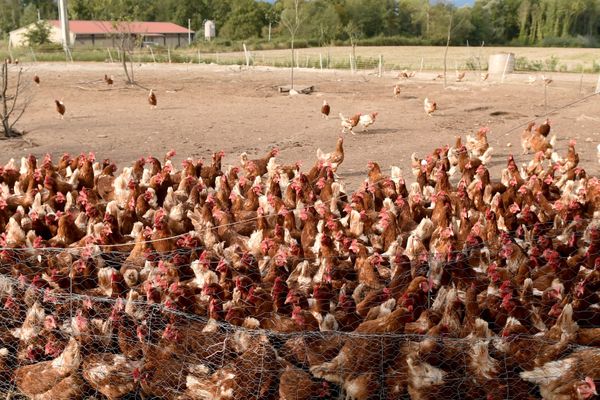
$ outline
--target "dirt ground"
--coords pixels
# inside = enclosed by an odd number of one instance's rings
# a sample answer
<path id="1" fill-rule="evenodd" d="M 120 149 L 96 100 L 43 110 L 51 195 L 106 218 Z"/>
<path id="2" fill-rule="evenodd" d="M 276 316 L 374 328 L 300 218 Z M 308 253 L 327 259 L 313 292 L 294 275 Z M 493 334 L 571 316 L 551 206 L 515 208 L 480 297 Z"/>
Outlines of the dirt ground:
<path id="1" fill-rule="evenodd" d="M 300 85 L 314 85 L 317 91 L 310 95 L 287 96 L 277 93 L 275 86 L 288 83 L 290 71 L 265 68 L 241 69 L 237 67 L 206 65 L 168 65 L 154 64 L 135 66 L 136 79 L 143 87 L 155 89 L 158 100 L 158 109 L 149 109 L 146 89 L 126 87 L 121 69 L 115 64 L 88 63 L 74 64 L 25 64 L 27 79 L 38 73 L 41 86 L 31 86 L 33 101 L 18 127 L 28 132 L 24 140 L 0 141 L 0 163 L 6 163 L 11 156 L 17 160 L 30 153 L 40 157 L 49 152 L 56 158 L 65 152 L 75 153 L 94 151 L 98 159 L 110 158 L 120 167 L 130 164 L 134 159 L 151 154 L 162 157 L 170 148 L 177 151 L 176 162 L 188 157 L 210 159 L 211 153 L 223 149 L 226 153 L 225 164 L 238 163 L 240 153 L 246 151 L 252 156 L 261 156 L 273 146 L 279 146 L 281 163 L 303 160 L 305 169 L 314 162 L 316 149 L 332 150 L 341 131 L 338 113 L 346 115 L 378 111 L 380 116 L 368 132 L 345 136 L 346 159 L 338 172 L 349 190 L 355 189 L 364 178 L 368 160 L 377 161 L 386 172 L 392 164 L 400 166 L 409 178 L 411 153 L 425 154 L 434 148 L 454 141 L 455 135 L 472 134 L 480 126 L 490 126 L 489 140 L 495 151 L 490 165 L 496 174 L 505 166 L 507 154 L 514 153 L 518 162 L 525 162 L 520 146 L 521 125 L 531 119 L 544 120 L 544 88 L 539 80 L 532 85 L 526 85 L 527 75 L 511 74 L 502 85 L 497 78 L 481 84 L 475 73 L 468 75 L 466 82 L 457 83 L 450 79 L 450 87 L 444 91 L 441 80 L 433 80 L 435 73 L 421 73 L 411 80 L 401 81 L 402 91 L 400 98 L 393 98 L 392 88 L 398 81 L 392 73 L 378 79 L 375 75 L 328 71 L 296 70 L 296 82 Z M 569 139 L 576 138 L 582 166 L 596 176 L 600 171 L 596 147 L 600 141 L 600 97 L 594 96 L 551 114 L 552 131 L 558 135 L 557 151 L 564 156 Z M 579 74 L 553 74 L 554 81 L 548 88 L 548 111 L 576 101 L 594 92 L 597 76 L 585 75 L 581 83 Z M 423 112 L 423 100 L 426 96 L 436 101 L 440 110 L 431 118 Z M 64 120 L 59 119 L 53 103 L 53 99 L 63 99 L 67 109 Z M 319 110 L 324 98 L 332 105 L 332 118 L 322 119 Z M 105 73 L 114 76 L 115 84 L 109 89 L 102 79 Z"/>

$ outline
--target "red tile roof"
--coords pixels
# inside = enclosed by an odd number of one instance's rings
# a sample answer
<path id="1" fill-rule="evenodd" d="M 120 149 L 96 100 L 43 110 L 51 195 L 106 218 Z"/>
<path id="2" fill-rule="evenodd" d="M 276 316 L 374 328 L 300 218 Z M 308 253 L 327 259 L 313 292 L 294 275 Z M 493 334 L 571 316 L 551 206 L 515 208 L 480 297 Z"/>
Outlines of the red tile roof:
<path id="1" fill-rule="evenodd" d="M 191 31 L 179 25 L 169 22 L 125 22 L 97 21 L 69 20 L 69 27 L 70 31 L 76 34 L 109 34 L 116 33 L 120 31 L 129 31 L 136 34 L 186 34 Z M 60 27 L 60 21 L 56 20 L 50 20 L 49 23 L 56 27 Z"/>

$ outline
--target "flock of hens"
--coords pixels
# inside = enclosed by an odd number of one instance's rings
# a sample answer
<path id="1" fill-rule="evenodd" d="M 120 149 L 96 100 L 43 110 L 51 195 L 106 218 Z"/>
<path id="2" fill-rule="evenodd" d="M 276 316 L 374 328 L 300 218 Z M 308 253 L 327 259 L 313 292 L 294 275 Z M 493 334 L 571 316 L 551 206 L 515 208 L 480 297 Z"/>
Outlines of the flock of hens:
<path id="1" fill-rule="evenodd" d="M 376 162 L 368 162 L 365 184 L 350 194 L 336 173 L 344 159 L 343 136 L 330 154 L 317 150 L 317 161 L 307 170 L 277 163 L 277 148 L 254 160 L 242 153 L 239 166 L 222 167 L 223 152 L 214 153 L 211 163 L 187 158 L 179 169 L 172 163 L 172 150 L 162 160 L 148 156 L 119 171 L 110 160 L 96 161 L 94 154 L 64 155 L 59 159 L 28 157 L 0 168 L 0 390 L 17 392 L 32 399 L 133 398 L 195 399 L 469 399 L 593 399 L 600 380 L 600 181 L 581 168 L 573 140 L 562 157 L 554 149 L 548 120 L 539 126 L 529 125 L 522 135 L 523 150 L 535 152 L 532 161 L 519 167 L 511 155 L 499 179 L 493 179 L 485 165 L 491 157 L 486 128 L 422 157 L 412 156 L 413 183 L 407 182 L 398 166 L 385 175 Z M 432 114 L 436 104 L 425 100 L 425 111 Z"/>

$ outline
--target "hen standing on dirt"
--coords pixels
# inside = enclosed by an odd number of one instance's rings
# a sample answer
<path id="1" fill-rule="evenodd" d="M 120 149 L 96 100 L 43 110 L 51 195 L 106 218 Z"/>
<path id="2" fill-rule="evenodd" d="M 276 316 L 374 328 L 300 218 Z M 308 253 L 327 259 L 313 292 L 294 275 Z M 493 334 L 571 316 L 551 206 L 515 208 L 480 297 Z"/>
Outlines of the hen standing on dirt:
<path id="1" fill-rule="evenodd" d="M 424 109 L 427 114 L 427 115 L 432 116 L 433 112 L 434 112 L 437 110 L 437 106 L 436 102 L 430 102 L 428 98 L 425 98 L 424 103 Z"/>
<path id="2" fill-rule="evenodd" d="M 325 99 L 321 108 L 321 113 L 324 118 L 328 119 L 328 118 L 330 111 L 330 106 Z"/>
<path id="3" fill-rule="evenodd" d="M 157 106 L 157 99 L 155 93 L 154 95 L 153 89 L 151 89 L 148 97 L 148 101 L 152 109 L 155 109 Z"/>
<path id="4" fill-rule="evenodd" d="M 56 107 L 56 111 L 60 114 L 60 118 L 63 119 L 64 119 L 64 114 L 66 110 L 66 108 L 63 102 L 59 100 L 55 100 Z"/>

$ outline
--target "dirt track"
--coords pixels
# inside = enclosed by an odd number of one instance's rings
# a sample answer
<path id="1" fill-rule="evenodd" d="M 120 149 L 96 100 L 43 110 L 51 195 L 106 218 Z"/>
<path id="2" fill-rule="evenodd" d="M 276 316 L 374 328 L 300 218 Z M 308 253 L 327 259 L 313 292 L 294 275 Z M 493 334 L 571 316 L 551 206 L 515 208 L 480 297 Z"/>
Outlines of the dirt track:
<path id="1" fill-rule="evenodd" d="M 305 161 L 305 168 L 313 162 L 317 146 L 327 151 L 332 149 L 341 130 L 338 114 L 378 111 L 380 116 L 368 132 L 345 137 L 346 160 L 338 171 L 349 189 L 354 189 L 364 179 L 367 160 L 378 161 L 385 171 L 392 165 L 399 165 L 409 177 L 411 152 L 416 152 L 422 155 L 435 147 L 454 142 L 454 135 L 472 133 L 480 126 L 487 125 L 492 130 L 488 137 L 495 150 L 491 166 L 496 173 L 504 166 L 508 153 L 514 153 L 518 161 L 523 162 L 519 138 L 523 128 L 506 131 L 544 113 L 544 92 L 542 84 L 526 85 L 527 75 L 511 75 L 502 86 L 497 80 L 481 83 L 475 73 L 468 75 L 466 82 L 451 82 L 451 87 L 444 91 L 440 80 L 431 80 L 436 74 L 424 73 L 408 81 L 402 81 L 402 95 L 396 99 L 392 97 L 392 87 L 398 80 L 391 74 L 380 79 L 375 76 L 345 72 L 318 72 L 307 70 L 296 72 L 297 83 L 315 85 L 318 91 L 309 96 L 302 95 L 291 97 L 278 94 L 274 87 L 288 82 L 289 71 L 268 69 L 241 70 L 237 67 L 194 65 L 144 65 L 136 67 L 136 78 L 141 85 L 155 89 L 159 102 L 157 110 L 151 110 L 146 100 L 147 90 L 126 88 L 119 66 L 99 63 L 71 64 L 26 64 L 28 79 L 35 73 L 43 80 L 40 87 L 31 86 L 34 98 L 19 127 L 27 131 L 26 141 L 0 141 L 1 163 L 32 153 L 40 157 L 49 152 L 55 157 L 67 152 L 95 151 L 98 159 L 110 158 L 122 166 L 141 156 L 152 154 L 161 156 L 172 147 L 177 151 L 177 162 L 188 156 L 209 158 L 212 152 L 222 149 L 226 152 L 225 164 L 237 163 L 240 152 L 246 151 L 252 156 L 261 155 L 274 146 L 279 146 L 281 162 Z M 557 151 L 564 156 L 569 138 L 577 139 L 582 166 L 596 176 L 600 171 L 596 150 L 600 137 L 599 97 L 595 96 L 550 116 L 554 132 L 558 134 Z M 584 76 L 581 95 L 578 75 L 553 74 L 554 81 L 548 88 L 548 109 L 553 109 L 593 93 L 597 76 Z M 438 103 L 440 110 L 431 118 L 424 113 L 422 103 L 426 96 Z M 59 119 L 53 104 L 55 98 L 64 100 L 67 109 L 64 121 Z M 327 120 L 321 118 L 319 111 L 323 98 L 331 104 L 333 117 Z M 102 79 L 105 73 L 114 75 L 115 85 L 109 89 Z"/>

